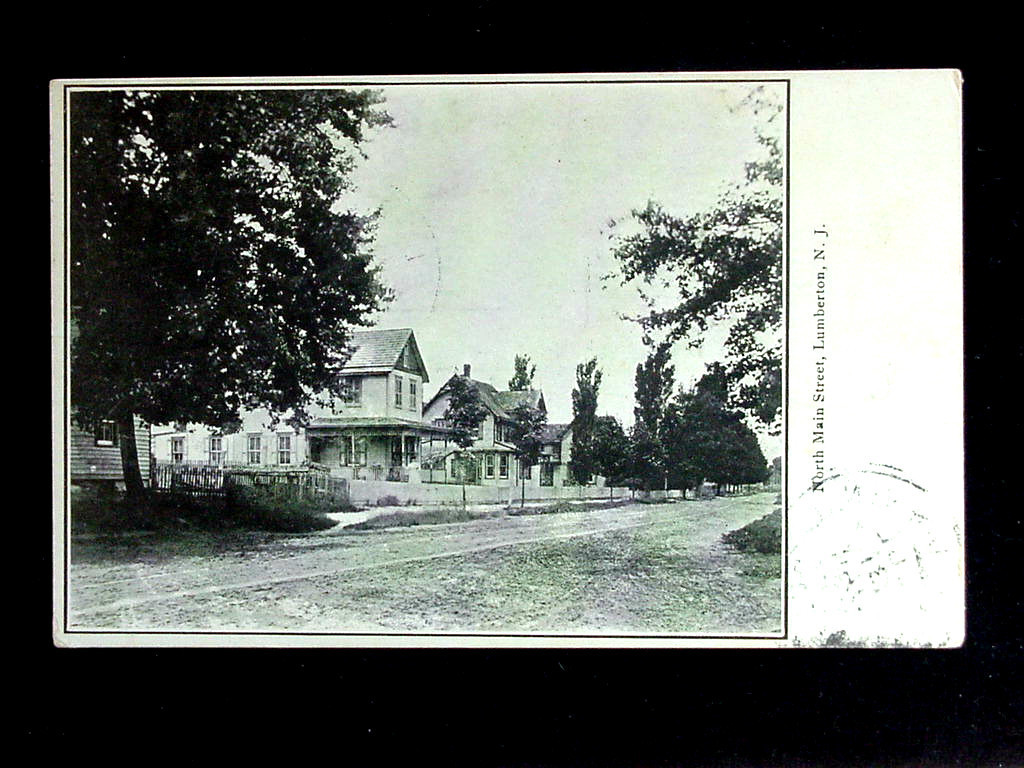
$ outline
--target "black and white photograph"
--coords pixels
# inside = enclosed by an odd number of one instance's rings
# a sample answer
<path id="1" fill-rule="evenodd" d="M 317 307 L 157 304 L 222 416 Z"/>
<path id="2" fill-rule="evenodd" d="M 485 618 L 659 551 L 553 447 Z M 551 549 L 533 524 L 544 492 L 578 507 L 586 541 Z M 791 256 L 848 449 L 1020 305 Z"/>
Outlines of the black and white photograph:
<path id="1" fill-rule="evenodd" d="M 300 85 L 73 87 L 67 92 L 67 209 L 68 519 L 66 631 L 352 634 L 781 636 L 783 629 L 783 291 L 787 82 L 783 80 L 688 81 L 665 82 L 489 82 L 337 87 Z"/>
<path id="2" fill-rule="evenodd" d="M 958 241 L 957 73 L 916 73 L 775 73 L 178 80 L 59 81 L 52 84 L 54 399 L 54 632 L 58 644 L 473 646 L 956 646 L 963 634 L 962 478 L 949 471 L 962 463 Z M 900 279 L 933 297 L 930 311 L 895 301 Z M 926 394 L 907 396 L 904 369 L 928 377 Z"/>

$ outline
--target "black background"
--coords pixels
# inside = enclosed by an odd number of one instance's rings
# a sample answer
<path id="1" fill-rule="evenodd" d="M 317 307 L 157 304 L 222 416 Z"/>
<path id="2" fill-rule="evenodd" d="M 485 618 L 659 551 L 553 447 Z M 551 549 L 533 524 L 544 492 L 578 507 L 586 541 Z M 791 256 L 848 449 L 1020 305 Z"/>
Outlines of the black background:
<path id="1" fill-rule="evenodd" d="M 958 650 L 641 651 L 57 650 L 51 645 L 50 514 L 15 515 L 8 534 L 31 538 L 24 545 L 8 541 L 17 572 L 9 591 L 15 616 L 11 675 L 14 733 L 44 748 L 58 745 L 141 762 L 176 752 L 199 759 L 218 741 L 230 752 L 284 750 L 292 762 L 310 748 L 341 764 L 390 764 L 395 751 L 411 751 L 416 763 L 487 765 L 1024 765 L 1021 605 L 1020 383 L 1021 358 L 1019 125 L 1020 73 L 1013 57 L 1021 45 L 1005 19 L 762 22 L 736 12 L 714 22 L 683 10 L 668 14 L 650 7 L 585 8 L 575 13 L 478 2 L 459 11 L 278 8 L 211 17 L 208 9 L 169 7 L 57 15 L 11 33 L 24 47 L 10 74 L 20 99 L 6 121 L 28 130 L 32 259 L 18 262 L 43 268 L 47 232 L 47 83 L 52 77 L 255 76 L 951 67 L 964 72 L 964 94 L 968 636 Z M 49 412 L 41 381 L 31 429 L 39 457 L 50 453 L 38 414 Z M 23 367 L 47 372 L 48 360 L 41 344 L 29 351 Z M 49 327 L 43 278 L 37 303 L 39 336 Z M 41 488 L 49 486 L 48 468 L 36 467 Z M 929 300 L 907 285 L 907 302 Z M 26 159 L 11 143 L 9 159 Z"/>

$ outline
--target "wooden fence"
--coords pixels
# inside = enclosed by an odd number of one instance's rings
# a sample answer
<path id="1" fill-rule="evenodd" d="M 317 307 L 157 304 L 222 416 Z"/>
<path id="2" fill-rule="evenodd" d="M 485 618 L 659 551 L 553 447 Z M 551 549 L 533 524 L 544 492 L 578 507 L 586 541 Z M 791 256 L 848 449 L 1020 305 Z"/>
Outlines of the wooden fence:
<path id="1" fill-rule="evenodd" d="M 222 467 L 179 464 L 155 464 L 151 464 L 151 490 L 156 493 L 207 499 L 222 499 L 226 496 L 225 479 L 225 472 Z"/>
<path id="2" fill-rule="evenodd" d="M 219 501 L 225 500 L 230 488 L 247 488 L 282 499 L 310 498 L 326 496 L 347 504 L 350 495 L 347 480 L 333 477 L 323 469 L 311 467 L 284 471 L 278 470 L 186 465 L 182 464 L 154 464 L 151 469 L 151 488 L 156 493 Z"/>
<path id="3" fill-rule="evenodd" d="M 349 491 L 347 479 L 331 477 L 328 473 L 309 469 L 301 471 L 263 471 L 225 470 L 226 484 L 230 487 L 249 488 L 281 498 L 297 499 L 301 498 L 328 497 L 344 502 L 348 501 Z"/>

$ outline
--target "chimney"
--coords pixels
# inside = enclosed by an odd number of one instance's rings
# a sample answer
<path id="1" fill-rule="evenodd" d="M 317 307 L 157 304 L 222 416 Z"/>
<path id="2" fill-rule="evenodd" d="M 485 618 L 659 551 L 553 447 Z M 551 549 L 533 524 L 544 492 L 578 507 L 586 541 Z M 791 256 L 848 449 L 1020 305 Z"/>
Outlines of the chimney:
<path id="1" fill-rule="evenodd" d="M 464 372 L 464 377 L 469 378 L 471 373 L 471 368 L 470 364 L 464 364 L 464 368 L 463 366 Z"/>

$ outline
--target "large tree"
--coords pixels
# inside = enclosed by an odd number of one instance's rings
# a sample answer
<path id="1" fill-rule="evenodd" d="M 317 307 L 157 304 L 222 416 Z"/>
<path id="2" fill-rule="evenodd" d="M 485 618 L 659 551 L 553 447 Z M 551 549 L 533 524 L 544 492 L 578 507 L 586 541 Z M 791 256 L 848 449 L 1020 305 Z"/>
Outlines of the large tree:
<path id="1" fill-rule="evenodd" d="M 531 389 L 536 369 L 536 365 L 531 364 L 530 356 L 516 354 L 514 364 L 514 374 L 508 383 L 508 387 L 510 391 L 523 391 Z"/>
<path id="2" fill-rule="evenodd" d="M 721 364 L 708 365 L 707 372 L 691 391 L 680 390 L 669 409 L 671 414 L 665 440 L 671 482 L 675 487 L 692 488 L 705 479 L 722 486 L 729 484 L 749 484 L 763 482 L 767 475 L 767 463 L 754 433 L 744 422 L 742 413 L 729 407 L 726 373 Z"/>
<path id="3" fill-rule="evenodd" d="M 597 367 L 597 360 L 595 358 L 576 366 L 576 386 L 572 392 L 573 419 L 572 424 L 572 452 L 570 469 L 573 480 L 579 484 L 586 484 L 597 469 L 593 449 L 593 439 L 596 422 L 597 400 L 603 372 Z"/>
<path id="4" fill-rule="evenodd" d="M 645 208 L 632 211 L 632 219 L 640 231 L 617 237 L 614 254 L 619 263 L 621 284 L 635 284 L 649 311 L 635 318 L 644 329 L 645 341 L 653 345 L 685 340 L 690 347 L 700 347 L 713 325 L 727 323 L 725 366 L 731 403 L 757 419 L 776 435 L 780 429 L 782 368 L 782 260 L 783 225 L 782 104 L 763 86 L 754 89 L 739 108 L 751 111 L 762 155 L 745 164 L 745 182 L 732 186 L 710 210 L 677 216 L 651 200 Z M 676 297 L 666 305 L 657 289 L 668 288 Z"/>
<path id="5" fill-rule="evenodd" d="M 367 128 L 391 121 L 378 107 L 383 98 L 370 91 L 282 90 L 137 91 L 93 91 L 73 93 L 70 104 L 70 307 L 77 334 L 71 346 L 71 400 L 78 425 L 88 428 L 103 419 L 116 419 L 123 436 L 131 435 L 133 415 L 155 424 L 182 421 L 218 426 L 237 418 L 240 409 L 265 408 L 275 414 L 291 410 L 300 422 L 309 403 L 322 392 L 339 396 L 337 373 L 347 357 L 350 332 L 388 299 L 369 251 L 375 217 L 338 209 Z M 128 492 L 141 493 L 141 479 L 134 450 L 122 451 Z"/>

